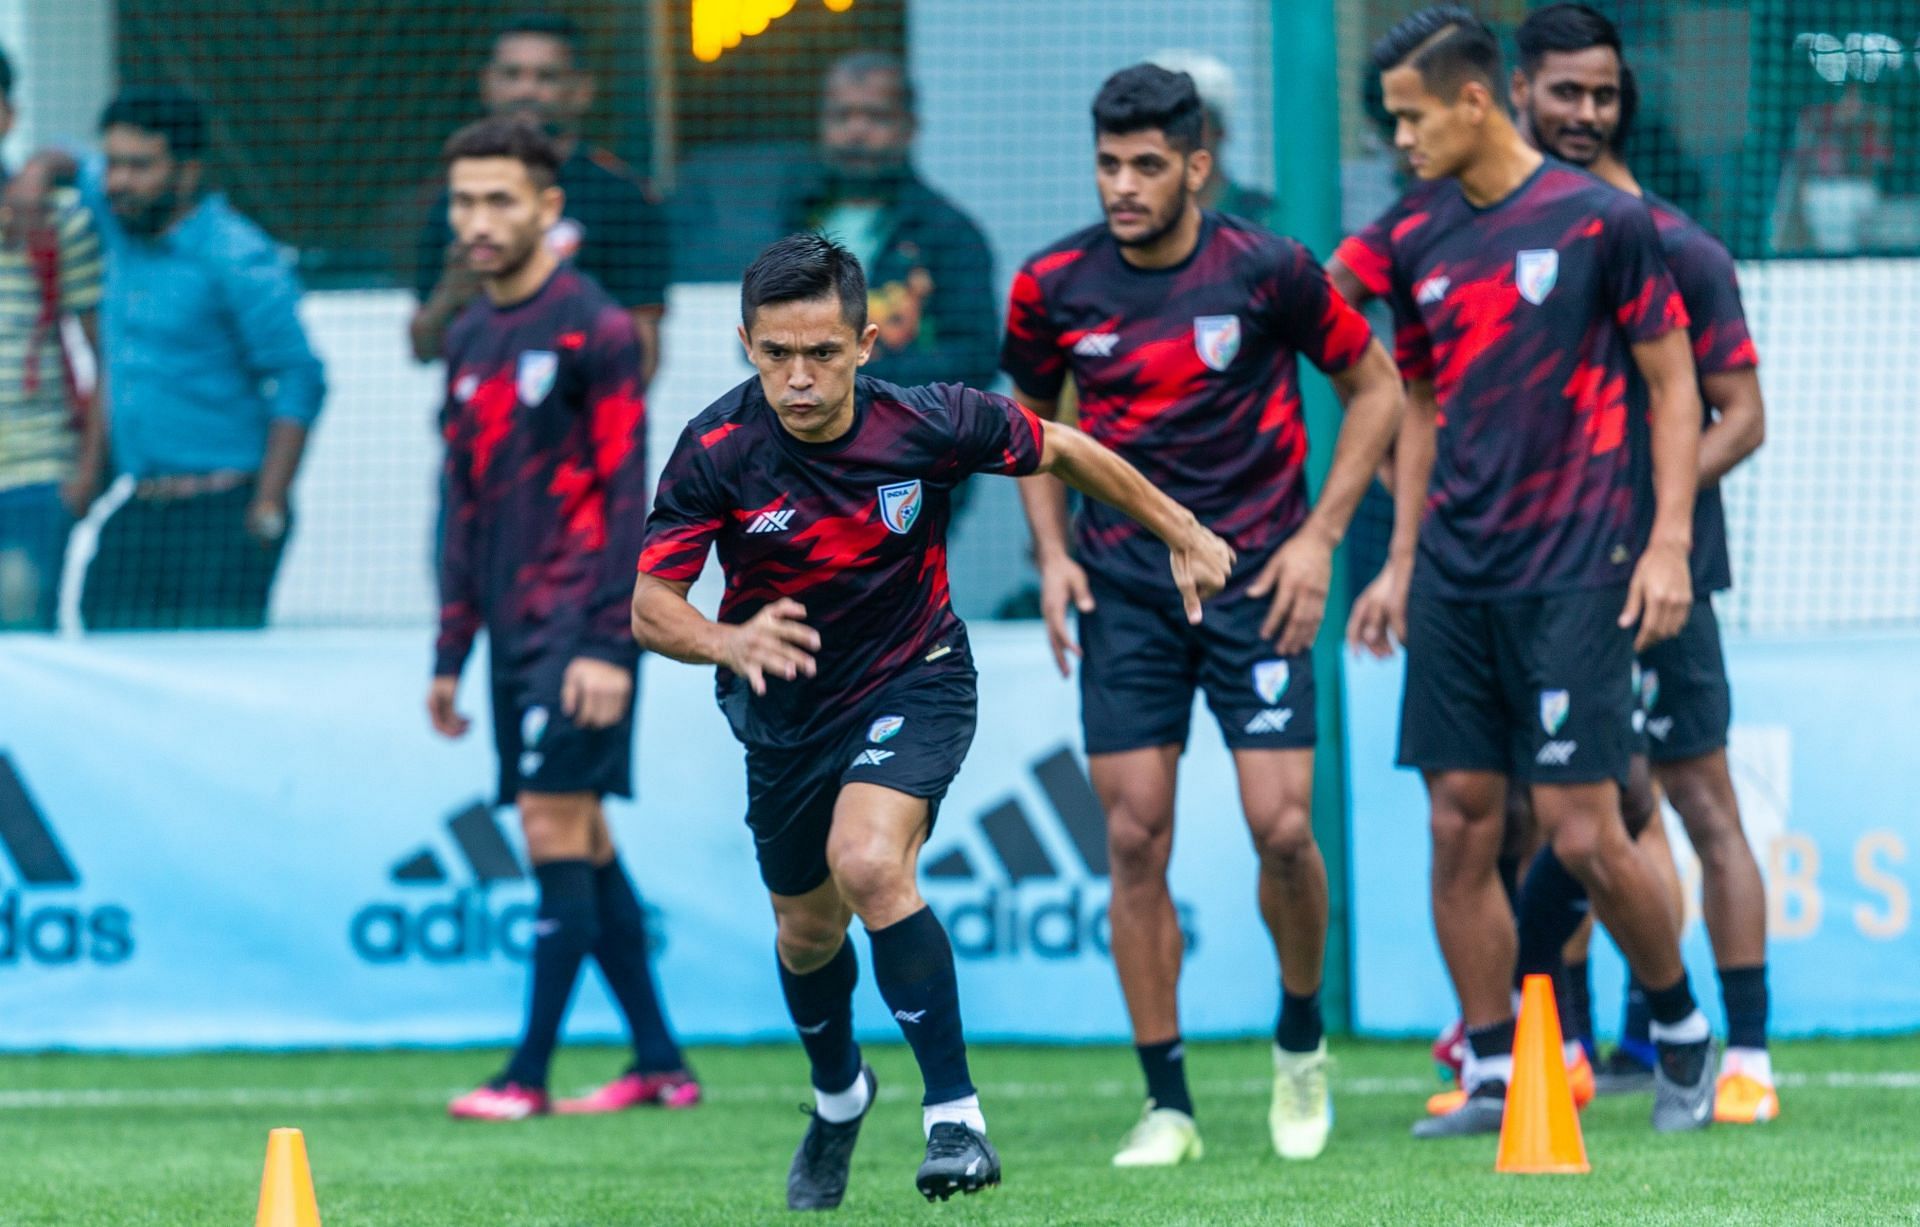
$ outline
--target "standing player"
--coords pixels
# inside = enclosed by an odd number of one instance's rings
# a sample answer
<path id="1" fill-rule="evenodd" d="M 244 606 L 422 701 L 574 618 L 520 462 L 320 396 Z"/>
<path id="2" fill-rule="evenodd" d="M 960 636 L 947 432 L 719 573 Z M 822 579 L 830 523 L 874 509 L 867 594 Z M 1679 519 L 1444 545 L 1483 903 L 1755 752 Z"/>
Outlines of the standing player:
<path id="1" fill-rule="evenodd" d="M 449 139 L 450 221 L 484 292 L 452 326 L 447 338 L 446 544 L 441 565 L 441 626 L 428 708 L 436 732 L 458 738 L 470 725 L 455 705 L 459 676 L 480 626 L 488 628 L 500 798 L 517 802 L 539 891 L 530 998 L 522 1038 L 501 1076 L 449 1105 L 454 1117 L 512 1121 L 549 1111 L 548 1067 L 582 962 L 593 955 L 628 1023 L 637 1059 L 627 1075 L 561 1111 L 600 1112 L 646 1104 L 691 1107 L 700 1095 L 662 1014 L 650 970 L 642 906 L 615 851 L 600 799 L 608 793 L 629 797 L 637 653 L 625 613 L 628 578 L 637 556 L 645 494 L 644 418 L 637 344 L 627 315 L 586 276 L 563 266 L 543 239 L 563 208 L 551 141 L 526 120 L 502 117 L 477 122 Z"/>
<path id="2" fill-rule="evenodd" d="M 1764 435 L 1764 404 L 1757 374 L 1758 356 L 1746 324 L 1733 262 L 1722 243 L 1669 202 L 1644 191 L 1618 152 L 1629 132 L 1631 87 L 1612 22 L 1585 5 L 1561 4 L 1534 11 L 1516 32 L 1522 61 L 1511 82 L 1511 99 L 1539 147 L 1646 201 L 1685 307 L 1704 408 L 1690 565 L 1695 604 L 1679 636 L 1643 651 L 1640 663 L 1652 773 L 1679 815 L 1701 863 L 1705 919 L 1715 954 L 1728 1025 L 1728 1046 L 1718 1081 L 1715 1120 L 1751 1124 L 1777 1117 L 1779 1105 L 1767 1051 L 1766 904 L 1761 875 L 1743 829 L 1725 754 L 1732 706 L 1712 594 L 1732 586 L 1719 481 L 1760 446 Z M 1536 867 L 1550 912 L 1536 944 L 1545 960 L 1553 960 L 1567 927 L 1580 923 L 1585 894 L 1547 850 Z M 1620 1052 L 1611 1064 L 1615 1085 L 1637 1066 L 1642 1086 L 1651 1083 L 1653 1070 Z M 1628 804 L 1651 815 L 1656 808 L 1645 770 L 1633 774 L 1645 793 Z M 1648 853 L 1673 865 L 1663 837 Z M 1527 897 L 1537 889 L 1530 873 Z"/>
<path id="3" fill-rule="evenodd" d="M 648 530 L 633 602 L 633 633 L 646 648 L 685 662 L 718 665 L 718 701 L 747 752 L 748 820 L 778 924 L 779 978 L 812 1067 L 816 1113 L 789 1169 L 788 1206 L 827 1209 L 842 1201 L 854 1142 L 876 1087 L 853 1039 L 851 1004 L 858 964 L 845 934 L 853 914 L 867 927 L 877 986 L 912 1048 L 923 1075 L 926 1154 L 915 1182 L 930 1200 L 998 1184 L 1001 1171 L 968 1070 L 951 944 L 915 885 L 917 856 L 975 731 L 975 676 L 965 631 L 948 602 L 945 541 L 952 488 L 971 474 L 1051 472 L 1136 519 L 1169 545 L 1175 582 L 1192 621 L 1233 567 L 1230 548 L 1118 458 L 1071 429 L 1041 422 L 1012 402 L 953 384 L 903 388 L 855 374 L 878 338 L 858 261 L 819 234 L 796 234 L 767 248 L 744 275 L 740 337 L 760 375 L 723 396 L 689 425 L 667 466 Z M 684 597 L 715 544 L 728 582 L 717 620 L 706 619 Z"/>
<path id="4" fill-rule="evenodd" d="M 1694 1002 L 1678 949 L 1677 925 L 1622 821 L 1620 796 L 1631 748 L 1633 652 L 1678 632 L 1692 607 L 1688 564 L 1700 410 L 1682 306 L 1645 208 L 1582 172 L 1545 159 L 1526 143 L 1497 99 L 1501 55 L 1492 33 L 1464 8 L 1437 5 L 1403 20 L 1373 48 L 1398 143 L 1421 179 L 1453 180 L 1394 228 L 1389 283 L 1410 407 L 1395 456 L 1396 525 L 1388 566 L 1354 612 L 1357 638 L 1383 648 L 1390 632 L 1409 649 L 1399 760 L 1423 771 L 1431 799 L 1434 925 L 1469 1029 L 1464 1104 L 1414 1127 L 1418 1137 L 1498 1130 L 1511 1069 L 1515 927 L 1496 872 L 1509 774 L 1526 780 L 1544 838 L 1583 885 L 1648 991 L 1659 1057 L 1656 1129 L 1699 1129 L 1712 1120 L 1711 1031 Z M 1654 499 L 1650 518 L 1641 491 L 1650 450 Z"/>
<path id="5" fill-rule="evenodd" d="M 1182 938 L 1167 881 L 1177 775 L 1197 686 L 1204 691 L 1235 761 L 1243 809 L 1259 855 L 1258 899 L 1282 968 L 1270 1134 L 1282 1157 L 1309 1160 L 1324 1150 L 1332 1118 L 1319 1001 L 1329 904 L 1326 871 L 1310 827 L 1316 704 L 1310 649 L 1322 618 L 1334 551 L 1397 428 L 1403 393 L 1391 360 L 1302 246 L 1197 204 L 1212 161 L 1201 142 L 1203 106 L 1188 75 L 1142 64 L 1114 74 L 1095 97 L 1096 179 L 1106 219 L 1034 256 L 1016 276 L 1002 361 L 1027 408 L 1051 419 L 1069 373 L 1078 388 L 1081 425 L 1232 542 L 1241 563 L 1203 625 L 1181 618 L 1164 547 L 1104 506 L 1086 506 L 1070 547 L 1064 486 L 1046 477 L 1021 483 L 1036 550 L 1049 637 L 1064 676 L 1068 654 L 1080 656 L 1083 721 L 1091 778 L 1106 811 L 1112 870 L 1111 944 L 1147 1086 L 1147 1108 L 1113 1160 L 1117 1166 L 1168 1166 L 1202 1154 L 1184 1068 L 1177 1000 Z M 1350 411 L 1321 500 L 1309 512 L 1297 355 L 1328 373 Z M 1079 610 L 1080 645 L 1067 639 L 1067 605 Z"/>

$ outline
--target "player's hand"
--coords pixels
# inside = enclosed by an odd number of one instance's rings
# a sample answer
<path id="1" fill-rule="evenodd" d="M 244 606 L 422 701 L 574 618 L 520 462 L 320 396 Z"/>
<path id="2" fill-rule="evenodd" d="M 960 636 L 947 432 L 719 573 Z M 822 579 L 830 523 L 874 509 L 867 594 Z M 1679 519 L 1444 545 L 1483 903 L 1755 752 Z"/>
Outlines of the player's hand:
<path id="1" fill-rule="evenodd" d="M 0 231 L 8 248 L 19 247 L 29 232 L 46 224 L 48 196 L 53 186 L 51 175 L 35 160 L 31 160 L 9 179 L 0 195 Z"/>
<path id="2" fill-rule="evenodd" d="M 441 675 L 433 678 L 427 701 L 428 714 L 434 731 L 447 738 L 456 739 L 464 735 L 470 727 L 470 720 L 457 710 L 456 699 L 458 676 Z"/>
<path id="3" fill-rule="evenodd" d="M 1649 545 L 1637 562 L 1631 581 L 1626 605 L 1618 621 L 1619 627 L 1630 628 L 1639 623 L 1634 649 L 1641 652 L 1652 645 L 1673 637 L 1683 628 L 1690 614 L 1693 601 L 1688 554 L 1679 548 L 1657 545 Z"/>
<path id="4" fill-rule="evenodd" d="M 1405 644 L 1408 589 L 1407 576 L 1403 567 L 1390 561 L 1352 604 L 1347 630 L 1348 643 L 1356 650 L 1364 651 L 1379 659 L 1391 657 L 1397 644 Z"/>
<path id="5" fill-rule="evenodd" d="M 245 529 L 250 537 L 263 548 L 270 548 L 284 538 L 288 529 L 287 509 L 284 503 L 266 498 L 258 498 L 248 506 L 244 519 Z"/>
<path id="6" fill-rule="evenodd" d="M 722 665 L 747 680 L 755 695 L 766 694 L 768 676 L 792 681 L 801 676 L 814 677 L 817 667 L 813 653 L 820 649 L 820 635 L 804 623 L 805 607 L 790 598 L 783 598 L 764 607 L 744 624 L 728 627 Z"/>
<path id="7" fill-rule="evenodd" d="M 443 269 L 430 297 L 451 311 L 462 309 L 480 292 L 482 279 L 473 271 L 468 263 L 465 245 L 456 240 L 449 243 L 443 254 Z"/>
<path id="8" fill-rule="evenodd" d="M 1070 675 L 1069 657 L 1080 658 L 1081 649 L 1068 632 L 1066 613 L 1069 604 L 1082 615 L 1093 612 L 1096 606 L 1085 570 L 1071 558 L 1062 556 L 1040 564 L 1040 603 L 1050 648 L 1062 678 Z"/>
<path id="9" fill-rule="evenodd" d="M 624 716 L 632 694 L 633 678 L 627 669 L 593 657 L 578 657 L 569 663 L 563 675 L 561 690 L 561 709 L 579 728 L 600 729 L 612 727 Z"/>
<path id="10" fill-rule="evenodd" d="M 1218 594 L 1226 586 L 1236 560 L 1236 554 L 1226 541 L 1195 520 L 1184 541 L 1170 546 L 1171 568 L 1189 623 L 1197 626 L 1202 620 L 1202 602 Z"/>
<path id="11" fill-rule="evenodd" d="M 1257 599 L 1272 593 L 1271 605 L 1259 631 L 1262 638 L 1274 641 L 1277 654 L 1288 657 L 1310 649 L 1323 621 L 1332 572 L 1332 544 L 1321 534 L 1304 529 L 1291 536 L 1271 557 L 1249 589 L 1249 595 Z"/>

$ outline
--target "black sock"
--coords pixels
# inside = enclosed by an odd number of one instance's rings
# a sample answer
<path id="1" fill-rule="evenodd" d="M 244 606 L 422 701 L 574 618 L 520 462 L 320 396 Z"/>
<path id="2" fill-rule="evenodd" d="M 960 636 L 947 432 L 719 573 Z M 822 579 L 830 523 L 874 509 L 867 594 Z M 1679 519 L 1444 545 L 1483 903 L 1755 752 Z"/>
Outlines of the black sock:
<path id="1" fill-rule="evenodd" d="M 1657 1045 L 1659 1064 L 1670 1080 L 1689 1086 L 1699 1079 L 1712 1047 L 1704 1037 L 1700 1042 L 1684 1044 L 1662 1043 Z M 1674 984 L 1660 989 L 1649 988 L 1646 993 L 1647 1006 L 1653 1021 L 1663 1025 L 1677 1024 L 1691 1015 L 1698 1009 L 1685 972 Z"/>
<path id="2" fill-rule="evenodd" d="M 948 937 L 930 907 L 924 907 L 892 925 L 869 931 L 876 984 L 904 1034 L 921 1069 L 925 1091 L 923 1104 L 932 1105 L 976 1094 L 968 1069 L 952 950 Z"/>
<path id="3" fill-rule="evenodd" d="M 1650 1025 L 1651 1020 L 1645 987 L 1629 972 L 1623 1003 L 1622 1046 L 1644 1059 L 1651 1049 Z"/>
<path id="4" fill-rule="evenodd" d="M 1171 1109 L 1193 1116 L 1194 1110 L 1184 1070 L 1184 1044 L 1180 1037 L 1168 1041 L 1136 1045 L 1136 1052 L 1146 1079 L 1148 1096 L 1157 1108 Z"/>
<path id="5" fill-rule="evenodd" d="M 675 1072 L 684 1068 L 685 1061 L 665 1019 L 653 976 L 644 908 L 622 863 L 617 858 L 595 870 L 596 900 L 601 935 L 592 952 L 627 1022 L 635 1054 L 633 1071 L 643 1073 Z"/>
<path id="6" fill-rule="evenodd" d="M 1322 1016 L 1317 991 L 1303 995 L 1294 995 L 1283 988 L 1280 1012 L 1275 1032 L 1275 1042 L 1281 1050 L 1292 1053 L 1312 1053 L 1320 1043 L 1324 1032 Z"/>
<path id="7" fill-rule="evenodd" d="M 1589 963 L 1584 959 L 1579 962 L 1565 964 L 1565 1021 L 1567 1038 L 1580 1042 L 1591 1051 L 1593 1040 L 1593 1022 Z"/>
<path id="8" fill-rule="evenodd" d="M 1728 1046 L 1764 1050 L 1767 1046 L 1769 1007 L 1769 994 L 1766 977 L 1766 964 L 1755 966 L 1719 969 L 1718 973 L 1728 1022 Z"/>
<path id="9" fill-rule="evenodd" d="M 1518 952 L 1514 985 L 1519 988 L 1527 974 L 1557 974 L 1562 965 L 1562 950 L 1588 912 L 1588 898 L 1584 886 L 1565 867 L 1550 848 L 1544 848 L 1533 859 L 1521 887 L 1518 920 Z"/>
<path id="10" fill-rule="evenodd" d="M 826 964 L 806 974 L 795 973 L 780 963 L 780 981 L 787 1005 L 811 1065 L 811 1083 L 818 1090 L 836 1094 L 852 1087 L 859 1074 L 861 1055 L 853 1035 L 852 998 L 858 979 L 858 963 L 849 941 L 843 940 L 839 950 Z"/>
<path id="11" fill-rule="evenodd" d="M 1482 1060 L 1503 1056 L 1511 1056 L 1515 1038 L 1516 1020 L 1508 1019 L 1491 1026 L 1467 1030 L 1466 1039 L 1470 1056 Z M 1477 1091 L 1484 1085 L 1490 1093 L 1503 1091 L 1505 1079 L 1484 1079 L 1472 1089 Z"/>
<path id="12" fill-rule="evenodd" d="M 1645 995 L 1648 1010 L 1652 1021 L 1667 1026 L 1678 1024 L 1690 1016 L 1697 1008 L 1687 976 L 1684 972 L 1672 985 L 1662 988 L 1647 988 Z"/>
<path id="13" fill-rule="evenodd" d="M 523 1035 L 502 1077 L 504 1081 L 531 1088 L 544 1088 L 551 1060 L 582 963 L 597 942 L 599 925 L 595 900 L 594 867 L 585 859 L 548 862 L 534 867 L 539 894 L 530 991 Z"/>

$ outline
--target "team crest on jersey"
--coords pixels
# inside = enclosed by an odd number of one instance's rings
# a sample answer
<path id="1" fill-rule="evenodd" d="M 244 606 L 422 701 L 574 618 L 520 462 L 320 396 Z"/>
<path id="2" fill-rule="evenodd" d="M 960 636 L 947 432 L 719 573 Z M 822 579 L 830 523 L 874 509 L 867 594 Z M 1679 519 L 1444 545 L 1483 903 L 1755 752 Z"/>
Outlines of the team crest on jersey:
<path id="1" fill-rule="evenodd" d="M 1515 281 L 1519 294 L 1533 305 L 1541 305 L 1556 285 L 1559 268 L 1559 252 L 1553 249 L 1531 249 L 1518 252 L 1515 263 Z"/>
<path id="2" fill-rule="evenodd" d="M 583 244 L 585 237 L 584 227 L 574 218 L 563 217 L 545 233 L 545 242 L 550 251 L 562 261 L 574 259 Z"/>
<path id="3" fill-rule="evenodd" d="M 516 391 L 521 402 L 529 408 L 542 403 L 550 393 L 556 381 L 559 363 L 557 353 L 549 350 L 529 350 L 519 356 L 516 374 Z"/>
<path id="4" fill-rule="evenodd" d="M 463 404 L 469 402 L 477 391 L 480 381 L 478 375 L 470 372 L 460 376 L 453 386 L 454 399 Z"/>
<path id="5" fill-rule="evenodd" d="M 1564 689 L 1541 691 L 1540 700 L 1540 720 L 1543 728 L 1549 737 L 1556 735 L 1564 725 L 1570 711 L 1570 693 Z"/>
<path id="6" fill-rule="evenodd" d="M 873 721 L 868 731 L 868 741 L 877 744 L 886 742 L 900 732 L 906 721 L 903 715 L 888 715 Z"/>
<path id="7" fill-rule="evenodd" d="M 919 517 L 924 501 L 921 481 L 915 480 L 878 487 L 878 500 L 881 517 L 886 527 L 893 533 L 903 535 L 909 533 Z"/>
<path id="8" fill-rule="evenodd" d="M 1290 677 L 1290 669 L 1287 661 L 1277 659 L 1256 663 L 1252 668 L 1253 687 L 1264 703 L 1270 707 L 1276 704 L 1287 689 Z"/>
<path id="9" fill-rule="evenodd" d="M 1239 351 L 1241 339 L 1241 326 L 1237 315 L 1195 316 L 1194 323 L 1194 343 L 1197 354 L 1208 367 L 1217 371 L 1226 371 Z"/>

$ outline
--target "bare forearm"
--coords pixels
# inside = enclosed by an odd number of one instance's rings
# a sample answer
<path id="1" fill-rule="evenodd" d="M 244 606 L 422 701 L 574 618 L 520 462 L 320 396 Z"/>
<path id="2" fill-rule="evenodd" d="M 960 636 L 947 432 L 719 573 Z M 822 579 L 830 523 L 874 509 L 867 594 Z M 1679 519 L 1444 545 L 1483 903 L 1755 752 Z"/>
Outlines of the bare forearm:
<path id="1" fill-rule="evenodd" d="M 1070 552 L 1066 486 L 1058 477 L 1050 474 L 1041 474 L 1019 480 L 1020 496 L 1033 539 L 1036 560 L 1067 556 Z"/>
<path id="2" fill-rule="evenodd" d="M 1334 545 L 1343 538 L 1376 470 L 1389 452 L 1403 415 L 1404 394 L 1401 382 L 1384 350 L 1374 343 L 1351 379 L 1340 378 L 1335 382 L 1345 402 L 1345 412 L 1329 474 L 1303 530 L 1318 534 Z"/>
<path id="3" fill-rule="evenodd" d="M 284 506 L 303 453 L 308 431 L 304 425 L 290 420 L 275 420 L 270 429 L 266 452 L 258 478 L 257 497 L 262 501 Z"/>
<path id="4" fill-rule="evenodd" d="M 417 361 L 425 363 L 437 360 L 442 356 L 445 335 L 452 317 L 460 307 L 436 294 L 416 311 L 409 324 L 409 337 L 413 354 Z"/>
<path id="5" fill-rule="evenodd" d="M 1396 440 L 1393 484 L 1395 512 L 1389 554 L 1393 562 L 1405 565 L 1412 563 L 1425 510 L 1437 445 L 1437 410 L 1429 389 L 1424 392 L 1410 391 L 1405 415 Z"/>
<path id="6" fill-rule="evenodd" d="M 1047 422 L 1046 469 L 1069 486 L 1122 512 L 1171 545 L 1186 538 L 1199 524 L 1193 514 L 1163 493 L 1126 461 L 1073 428 Z"/>
<path id="7" fill-rule="evenodd" d="M 642 573 L 636 584 L 632 606 L 632 633 L 642 649 L 687 664 L 722 664 L 725 626 L 707 618 L 687 600 L 682 590 Z"/>
<path id="8" fill-rule="evenodd" d="M 1747 369 L 1709 374 L 1702 383 L 1708 399 L 1718 412 L 1717 418 L 1702 436 L 1699 447 L 1699 483 L 1702 488 L 1715 484 L 1756 451 L 1765 440 L 1764 403 L 1756 371 Z"/>
<path id="9" fill-rule="evenodd" d="M 1698 424 L 1702 413 L 1697 394 L 1691 386 L 1680 388 L 1652 388 L 1651 435 L 1656 506 L 1651 541 L 1690 553 L 1692 542 L 1692 515 L 1700 479 L 1699 454 L 1702 439 Z"/>

